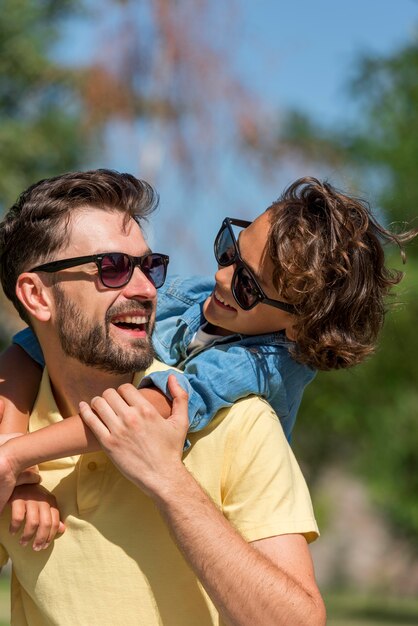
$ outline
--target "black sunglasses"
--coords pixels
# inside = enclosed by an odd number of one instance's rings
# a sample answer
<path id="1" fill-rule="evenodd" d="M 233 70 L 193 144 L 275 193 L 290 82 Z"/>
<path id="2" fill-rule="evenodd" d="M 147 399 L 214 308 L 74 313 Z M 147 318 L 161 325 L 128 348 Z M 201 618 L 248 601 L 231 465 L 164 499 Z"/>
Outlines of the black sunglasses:
<path id="1" fill-rule="evenodd" d="M 296 313 L 296 307 L 290 304 L 268 298 L 259 284 L 252 271 L 243 260 L 240 254 L 237 240 L 233 231 L 232 226 L 246 228 L 253 222 L 230 218 L 225 218 L 219 231 L 215 239 L 214 247 L 215 257 L 219 266 L 224 267 L 234 264 L 236 267 L 232 278 L 231 289 L 235 300 L 240 307 L 244 310 L 250 310 L 259 303 L 263 303 L 275 307 L 292 314 Z"/>
<path id="2" fill-rule="evenodd" d="M 129 255 L 125 253 L 115 252 L 110 252 L 55 261 L 47 263 L 34 267 L 29 271 L 34 272 L 41 271 L 52 272 L 77 266 L 92 262 L 96 263 L 101 283 L 107 288 L 120 288 L 126 285 L 131 279 L 135 267 L 138 266 L 145 276 L 156 288 L 160 288 L 164 284 L 166 276 L 169 259 L 167 255 L 156 253 L 149 253 L 139 257 Z"/>

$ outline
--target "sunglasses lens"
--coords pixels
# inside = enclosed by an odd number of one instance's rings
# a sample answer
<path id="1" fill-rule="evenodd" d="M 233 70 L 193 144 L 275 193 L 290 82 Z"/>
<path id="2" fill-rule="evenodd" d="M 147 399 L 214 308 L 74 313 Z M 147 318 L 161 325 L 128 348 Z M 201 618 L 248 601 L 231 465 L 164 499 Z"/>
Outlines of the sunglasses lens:
<path id="1" fill-rule="evenodd" d="M 132 272 L 132 264 L 130 258 L 122 253 L 115 253 L 113 254 L 109 254 L 104 256 L 101 263 L 101 278 L 104 285 L 110 288 L 117 288 L 127 283 Z"/>
<path id="2" fill-rule="evenodd" d="M 236 254 L 236 250 L 234 242 L 230 232 L 229 228 L 225 226 L 220 231 L 217 236 L 215 243 L 215 253 L 216 259 L 218 264 L 222 266 L 227 266 L 234 262 Z"/>
<path id="3" fill-rule="evenodd" d="M 234 288 L 234 295 L 238 303 L 244 310 L 248 310 L 253 307 L 256 302 L 260 299 L 259 291 L 253 279 L 245 267 L 239 267 L 235 273 Z"/>
<path id="4" fill-rule="evenodd" d="M 145 275 L 154 285 L 158 289 L 164 284 L 166 276 L 167 266 L 166 257 L 162 255 L 157 253 L 153 253 L 143 258 L 141 265 L 141 270 Z"/>

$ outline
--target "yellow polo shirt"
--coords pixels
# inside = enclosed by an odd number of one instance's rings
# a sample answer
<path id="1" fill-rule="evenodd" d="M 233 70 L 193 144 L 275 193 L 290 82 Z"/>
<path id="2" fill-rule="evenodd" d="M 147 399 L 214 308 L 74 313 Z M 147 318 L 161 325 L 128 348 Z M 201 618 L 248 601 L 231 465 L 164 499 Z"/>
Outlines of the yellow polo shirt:
<path id="1" fill-rule="evenodd" d="M 221 623 L 216 610 L 177 548 L 151 499 L 123 477 L 104 453 L 98 452 L 45 463 L 40 468 L 44 486 L 55 494 L 68 530 L 46 550 L 39 552 L 19 546 L 18 539 L 8 533 L 9 512 L 5 511 L 0 520 L 0 566 L 12 559 L 12 625 L 35 626 L 207 626 Z M 183 462 L 230 521 L 248 541 L 286 533 L 303 533 L 310 542 L 318 533 L 306 485 L 277 418 L 267 403 L 254 396 L 237 402 L 230 410 L 223 410 L 203 432 L 190 434 L 191 447 Z M 61 419 L 45 372 L 30 423 L 32 431 Z M 166 367 L 156 361 L 148 372 Z M 139 374 L 134 377 L 136 385 L 141 378 Z"/>

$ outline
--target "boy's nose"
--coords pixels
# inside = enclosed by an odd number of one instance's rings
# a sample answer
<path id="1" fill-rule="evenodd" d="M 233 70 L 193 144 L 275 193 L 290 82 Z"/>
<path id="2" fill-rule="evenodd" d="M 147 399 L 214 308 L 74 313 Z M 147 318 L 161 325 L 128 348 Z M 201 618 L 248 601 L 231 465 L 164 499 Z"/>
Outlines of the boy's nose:
<path id="1" fill-rule="evenodd" d="M 215 279 L 217 283 L 225 288 L 230 289 L 235 268 L 234 264 L 224 267 L 218 267 L 218 270 L 215 275 Z"/>

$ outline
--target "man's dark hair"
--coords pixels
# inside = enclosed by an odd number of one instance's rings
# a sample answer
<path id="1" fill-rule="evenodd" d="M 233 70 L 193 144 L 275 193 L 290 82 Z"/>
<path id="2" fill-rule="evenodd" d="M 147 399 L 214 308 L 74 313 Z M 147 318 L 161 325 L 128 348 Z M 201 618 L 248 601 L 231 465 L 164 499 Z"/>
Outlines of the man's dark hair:
<path id="1" fill-rule="evenodd" d="M 378 334 L 384 322 L 386 297 L 403 276 L 401 272 L 386 268 L 383 244 L 395 243 L 404 255 L 401 245 L 416 236 L 418 230 L 395 234 L 377 222 L 365 201 L 342 193 L 326 182 L 307 177 L 296 181 L 267 210 L 270 216 L 270 230 L 268 240 L 268 251 L 274 265 L 273 284 L 283 298 L 297 306 L 298 312 L 294 328 L 296 335 L 294 354 L 296 360 L 321 370 L 344 368 L 360 363 L 374 351 Z"/>
<path id="2" fill-rule="evenodd" d="M 71 219 L 78 210 L 90 207 L 125 213 L 126 221 L 132 218 L 139 222 L 153 211 L 158 203 L 158 195 L 149 184 L 129 174 L 104 169 L 82 172 L 72 172 L 37 182 L 21 194 L 13 206 L 9 209 L 0 225 L 0 276 L 4 292 L 13 303 L 22 319 L 29 322 L 26 310 L 17 297 L 15 292 L 17 279 L 20 274 L 36 265 L 52 260 L 55 252 L 66 246 L 69 240 Z"/>

